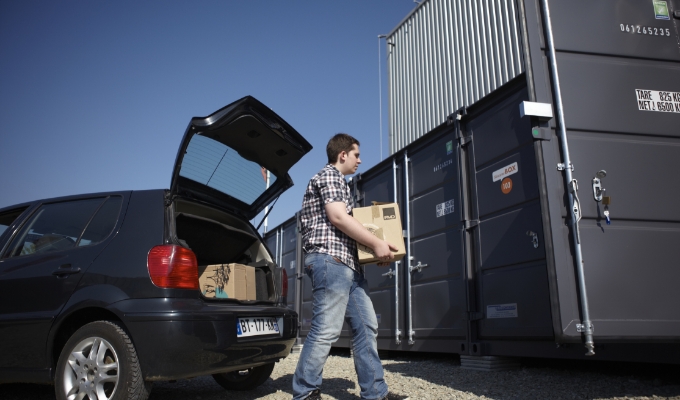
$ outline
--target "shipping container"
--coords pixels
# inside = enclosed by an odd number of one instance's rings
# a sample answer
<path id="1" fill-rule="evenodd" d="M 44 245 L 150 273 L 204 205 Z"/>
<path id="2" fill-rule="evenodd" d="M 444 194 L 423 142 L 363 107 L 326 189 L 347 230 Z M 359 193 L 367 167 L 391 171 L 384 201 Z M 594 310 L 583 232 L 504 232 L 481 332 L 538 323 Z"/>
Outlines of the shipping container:
<path id="1" fill-rule="evenodd" d="M 302 247 L 298 220 L 299 216 L 297 212 L 295 215 L 264 234 L 265 243 L 274 257 L 275 263 L 286 270 L 288 290 L 286 298 L 286 303 L 288 308 L 297 312 L 299 320 L 297 340 L 293 347 L 294 352 L 299 350 L 302 343 L 302 338 L 306 337 L 311 323 L 311 279 L 302 273 Z M 303 294 L 306 288 L 307 293 L 305 302 L 303 304 Z M 300 330 L 305 325 L 306 331 L 301 335 Z"/>
<path id="2" fill-rule="evenodd" d="M 357 206 L 367 206 L 373 201 L 395 201 L 400 204 L 408 256 L 386 268 L 369 266 L 366 273 L 379 322 L 379 349 L 430 351 L 475 355 L 548 357 L 680 363 L 680 210 L 674 204 L 680 192 L 674 172 L 680 170 L 680 0 L 620 0 L 605 2 L 578 0 L 516 0 L 461 1 L 425 0 L 387 37 L 390 78 L 391 156 L 377 165 L 351 179 Z M 348 346 L 351 333 L 345 329 L 337 346 Z"/>
<path id="3" fill-rule="evenodd" d="M 295 307 L 296 303 L 295 284 L 299 253 L 300 249 L 298 247 L 299 242 L 296 216 L 294 216 L 265 234 L 265 242 L 274 255 L 275 261 L 278 265 L 286 270 L 288 281 L 288 291 L 286 299 L 287 306 L 291 309 L 298 311 Z"/>

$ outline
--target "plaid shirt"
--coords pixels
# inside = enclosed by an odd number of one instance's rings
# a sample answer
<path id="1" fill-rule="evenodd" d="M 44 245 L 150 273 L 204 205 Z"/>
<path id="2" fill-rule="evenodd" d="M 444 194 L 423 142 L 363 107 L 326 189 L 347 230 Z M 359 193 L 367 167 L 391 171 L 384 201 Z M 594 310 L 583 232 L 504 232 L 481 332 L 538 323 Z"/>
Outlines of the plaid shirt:
<path id="1" fill-rule="evenodd" d="M 325 210 L 325 205 L 334 202 L 344 202 L 347 214 L 352 215 L 352 203 L 350 189 L 343 175 L 331 164 L 327 164 L 324 168 L 311 179 L 304 195 L 301 214 L 303 249 L 308 253 L 325 253 L 337 258 L 355 271 L 362 272 L 357 260 L 357 248 L 356 241 L 334 226 L 329 220 Z"/>

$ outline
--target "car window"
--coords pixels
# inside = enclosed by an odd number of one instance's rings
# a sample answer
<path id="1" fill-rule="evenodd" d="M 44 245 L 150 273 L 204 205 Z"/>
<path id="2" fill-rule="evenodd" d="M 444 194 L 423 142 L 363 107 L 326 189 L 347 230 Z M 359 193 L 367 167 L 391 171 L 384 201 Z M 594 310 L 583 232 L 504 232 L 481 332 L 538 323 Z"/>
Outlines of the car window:
<path id="1" fill-rule="evenodd" d="M 63 250 L 75 247 L 76 242 L 95 212 L 106 198 L 91 199 L 45 204 L 40 207 L 16 236 L 9 247 L 5 257 L 14 257 Z"/>
<path id="2" fill-rule="evenodd" d="M 0 236 L 4 235 L 3 234 L 12 224 L 26 209 L 26 207 L 19 209 L 10 211 L 0 214 Z"/>
<path id="3" fill-rule="evenodd" d="M 97 243 L 102 241 L 107 238 L 115 226 L 120 212 L 122 201 L 122 196 L 112 196 L 105 202 L 97 212 L 88 225 L 77 245 L 80 247 Z"/>
<path id="4" fill-rule="evenodd" d="M 190 179 L 229 195 L 247 204 L 251 204 L 267 190 L 267 171 L 256 163 L 243 158 L 237 151 L 215 140 L 199 135 L 194 135 L 187 148 L 180 171 L 180 176 Z M 276 175 L 269 173 L 269 186 L 273 185 L 276 179 Z"/>

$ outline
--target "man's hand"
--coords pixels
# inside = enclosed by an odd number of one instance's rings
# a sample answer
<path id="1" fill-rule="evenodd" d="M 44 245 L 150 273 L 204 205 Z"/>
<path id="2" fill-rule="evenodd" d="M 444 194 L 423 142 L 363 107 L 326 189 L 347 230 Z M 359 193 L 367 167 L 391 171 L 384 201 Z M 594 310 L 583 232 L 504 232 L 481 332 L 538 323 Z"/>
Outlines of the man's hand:
<path id="1" fill-rule="evenodd" d="M 385 262 L 393 260 L 394 258 L 392 251 L 398 251 L 398 248 L 394 245 L 386 241 L 380 240 L 373 248 L 374 253 L 376 257 Z"/>
<path id="2" fill-rule="evenodd" d="M 378 254 L 384 254 L 377 251 L 379 250 L 375 248 L 373 249 L 375 254 L 375 255 L 383 261 L 377 263 L 378 268 L 379 267 L 385 267 L 389 265 L 390 261 L 394 259 L 394 254 L 393 256 L 392 251 L 398 251 L 398 248 L 394 245 L 386 241 L 382 241 L 382 245 L 383 244 L 387 246 L 387 251 L 390 253 L 386 256 L 381 256 Z"/>

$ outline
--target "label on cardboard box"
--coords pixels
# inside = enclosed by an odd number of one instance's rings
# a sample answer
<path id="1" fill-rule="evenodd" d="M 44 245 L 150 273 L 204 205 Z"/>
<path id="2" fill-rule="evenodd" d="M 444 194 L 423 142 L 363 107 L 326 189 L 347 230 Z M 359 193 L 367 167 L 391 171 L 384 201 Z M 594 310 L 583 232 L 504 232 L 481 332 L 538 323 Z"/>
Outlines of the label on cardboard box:
<path id="1" fill-rule="evenodd" d="M 378 203 L 368 207 L 364 207 L 354 208 L 353 213 L 354 218 L 361 222 L 363 226 L 377 237 L 390 243 L 398 247 L 398 251 L 393 253 L 395 257 L 394 261 L 398 261 L 406 255 L 398 203 Z M 364 264 L 375 263 L 381 261 L 375 257 L 372 249 L 364 245 L 358 244 L 358 249 L 359 263 Z"/>
<path id="2" fill-rule="evenodd" d="M 198 266 L 199 278 L 199 287 L 203 296 L 207 298 L 249 300 L 256 300 L 255 268 L 247 265 L 233 263 L 231 264 L 217 264 L 202 266 Z"/>

